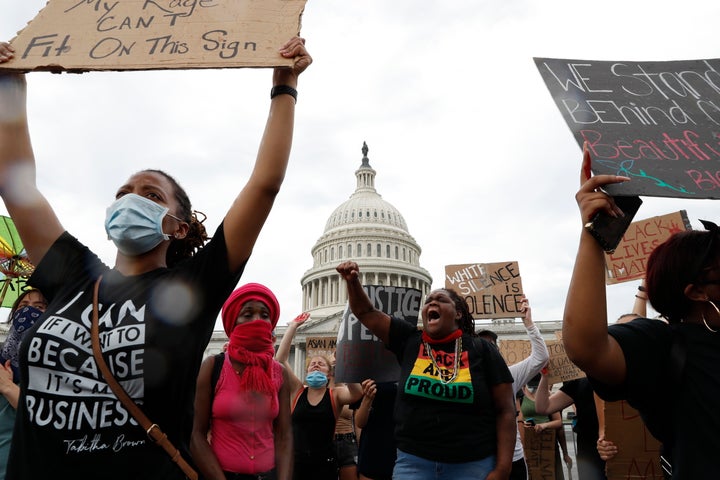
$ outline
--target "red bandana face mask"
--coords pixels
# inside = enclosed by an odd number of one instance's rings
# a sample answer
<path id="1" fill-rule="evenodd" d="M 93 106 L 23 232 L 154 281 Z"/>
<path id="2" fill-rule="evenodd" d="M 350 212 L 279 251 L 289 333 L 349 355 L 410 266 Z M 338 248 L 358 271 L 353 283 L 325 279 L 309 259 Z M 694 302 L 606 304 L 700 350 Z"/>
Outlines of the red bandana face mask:
<path id="1" fill-rule="evenodd" d="M 271 394 L 275 393 L 272 377 L 273 373 L 272 365 L 274 353 L 272 333 L 272 325 L 263 319 L 235 325 L 231 333 L 227 352 L 230 358 L 245 365 L 240 380 L 241 389 L 249 391 Z"/>

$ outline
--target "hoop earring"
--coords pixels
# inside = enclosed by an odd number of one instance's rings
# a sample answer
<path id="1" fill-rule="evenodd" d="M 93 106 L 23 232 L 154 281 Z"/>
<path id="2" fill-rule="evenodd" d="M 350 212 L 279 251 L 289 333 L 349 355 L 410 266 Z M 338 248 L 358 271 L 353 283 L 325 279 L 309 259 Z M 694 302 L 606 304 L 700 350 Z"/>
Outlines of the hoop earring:
<path id="1" fill-rule="evenodd" d="M 718 331 L 711 328 L 708 324 L 705 318 L 704 314 L 701 313 L 702 322 L 707 330 L 713 333 L 717 333 Z"/>
<path id="2" fill-rule="evenodd" d="M 705 318 L 704 314 L 701 313 L 701 317 L 704 325 L 706 329 L 713 333 L 717 333 L 718 331 L 719 330 L 712 329 L 708 324 Z M 716 304 L 711 300 L 708 299 L 707 302 L 708 303 L 713 307 L 719 318 L 720 316 L 720 310 Z"/>
<path id="3" fill-rule="evenodd" d="M 718 315 L 719 318 L 720 316 L 720 309 L 713 301 L 708 299 L 707 302 L 711 304 L 715 310 Z"/>

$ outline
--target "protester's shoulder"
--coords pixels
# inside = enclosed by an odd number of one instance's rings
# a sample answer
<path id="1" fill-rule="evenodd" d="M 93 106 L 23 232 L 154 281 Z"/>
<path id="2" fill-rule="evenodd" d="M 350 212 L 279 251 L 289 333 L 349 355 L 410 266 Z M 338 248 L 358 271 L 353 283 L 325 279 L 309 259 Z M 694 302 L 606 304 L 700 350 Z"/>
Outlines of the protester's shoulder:
<path id="1" fill-rule="evenodd" d="M 649 318 L 636 318 L 635 320 L 625 323 L 611 325 L 608 329 L 608 333 L 617 339 L 630 338 L 640 339 L 644 337 L 656 339 L 669 339 L 673 334 L 673 327 L 662 320 Z"/>
<path id="2" fill-rule="evenodd" d="M 481 337 L 467 334 L 463 334 L 462 338 L 464 343 L 468 344 L 468 349 L 473 349 L 477 352 L 485 354 L 493 354 L 497 353 L 499 356 L 499 352 L 498 348 L 489 341 Z"/>
<path id="3" fill-rule="evenodd" d="M 417 335 L 417 336 L 421 335 L 421 331 L 414 325 L 408 321 L 394 316 L 390 316 L 390 328 L 392 333 L 396 335 L 408 336 Z"/>
<path id="4" fill-rule="evenodd" d="M 32 278 L 32 282 L 37 282 L 43 279 L 47 280 L 57 277 L 58 283 L 66 283 L 67 277 L 76 274 L 86 274 L 95 277 L 109 268 L 100 260 L 98 256 L 71 234 L 65 231 L 56 239 L 37 265 Z M 51 287 L 43 283 L 44 289 L 39 283 L 32 283 L 38 288 L 49 293 Z"/>
<path id="5" fill-rule="evenodd" d="M 563 382 L 559 390 L 571 397 L 576 397 L 580 391 L 588 389 L 592 389 L 591 383 L 587 377 L 582 377 Z"/>

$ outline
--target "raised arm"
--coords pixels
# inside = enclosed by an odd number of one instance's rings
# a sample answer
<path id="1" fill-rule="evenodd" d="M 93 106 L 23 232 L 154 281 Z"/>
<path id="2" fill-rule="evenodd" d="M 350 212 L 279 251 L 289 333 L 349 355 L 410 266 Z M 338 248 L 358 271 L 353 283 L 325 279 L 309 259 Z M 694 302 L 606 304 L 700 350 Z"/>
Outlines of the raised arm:
<path id="1" fill-rule="evenodd" d="M 268 216 L 283 181 L 287 167 L 291 148 L 294 123 L 295 99 L 290 94 L 282 93 L 272 98 L 269 114 L 253 171 L 245 186 L 233 203 L 224 220 L 225 234 L 230 270 L 235 271 L 249 258 L 257 238 Z M 305 47 L 303 38 L 295 37 L 281 47 L 280 54 L 286 58 L 294 58 L 294 67 L 276 68 L 273 75 L 273 86 L 286 86 L 295 89 L 298 83 L 298 76 L 313 62 Z"/>
<path id="2" fill-rule="evenodd" d="M 563 322 L 563 343 L 567 355 L 573 363 L 590 375 L 608 384 L 617 384 L 623 381 L 625 374 L 625 363 L 622 351 L 616 341 L 608 335 L 607 328 L 608 324 L 606 302 L 604 263 L 604 252 L 598 243 L 587 230 L 583 227 L 565 307 Z M 583 152 L 583 167 L 581 171 L 581 187 L 575 196 L 579 206 L 583 225 L 590 221 L 597 212 L 602 211 L 616 217 L 622 214 L 611 198 L 601 190 L 604 185 L 626 181 L 630 178 L 612 175 L 590 176 L 590 155 L 586 145 Z"/>
<path id="3" fill-rule="evenodd" d="M 363 393 L 363 397 L 359 408 L 355 410 L 354 416 L 356 427 L 361 429 L 364 428 L 367 424 L 372 407 L 377 391 L 377 387 L 374 380 L 371 379 L 367 379 L 362 382 Z"/>
<path id="4" fill-rule="evenodd" d="M 290 385 L 290 396 L 294 395 L 297 390 L 303 386 L 302 381 L 298 378 L 293 369 L 288 362 L 290 349 L 298 327 L 311 315 L 307 312 L 303 312 L 290 322 L 289 323 L 274 358 L 283 365 L 287 374 L 287 379 Z"/>
<path id="5" fill-rule="evenodd" d="M 349 405 L 360 400 L 363 394 L 363 386 L 359 383 L 349 383 L 334 388 L 333 391 L 335 395 L 336 404 L 341 411 L 343 405 Z"/>
<path id="6" fill-rule="evenodd" d="M 647 317 L 647 306 L 648 298 L 647 293 L 645 287 L 645 280 L 644 278 L 640 286 L 638 286 L 638 290 L 635 296 L 635 300 L 633 306 L 632 313 L 641 317 Z"/>
<path id="7" fill-rule="evenodd" d="M 0 193 L 7 209 L 14 222 L 31 262 L 37 265 L 55 240 L 65 231 L 47 200 L 39 191 L 36 184 L 35 161 L 28 128 L 26 102 L 27 91 L 25 76 L 14 74 L 0 74 Z"/>
<path id="8" fill-rule="evenodd" d="M 347 261 L 338 265 L 336 269 L 346 282 L 350 309 L 360 322 L 382 341 L 383 343 L 387 344 L 389 339 L 390 316 L 376 309 L 367 295 L 361 284 L 359 276 L 359 267 L 357 263 L 352 261 Z"/>
<path id="9" fill-rule="evenodd" d="M 532 310 L 529 304 L 529 300 L 523 296 L 521 303 L 521 311 L 524 315 L 522 320 L 530 340 L 531 348 L 531 353 L 528 358 L 527 373 L 527 378 L 529 379 L 535 376 L 547 363 L 549 359 L 549 353 L 545 341 L 538 328 L 534 323 L 532 317 Z M 523 384 L 527 383 L 526 380 Z"/>

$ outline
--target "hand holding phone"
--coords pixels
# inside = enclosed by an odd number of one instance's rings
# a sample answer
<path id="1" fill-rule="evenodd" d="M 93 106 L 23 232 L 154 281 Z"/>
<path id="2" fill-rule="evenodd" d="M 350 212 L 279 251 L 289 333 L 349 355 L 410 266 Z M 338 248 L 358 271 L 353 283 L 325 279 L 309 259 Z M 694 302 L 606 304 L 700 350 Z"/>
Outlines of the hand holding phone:
<path id="1" fill-rule="evenodd" d="M 642 199 L 637 196 L 618 196 L 613 198 L 614 202 L 623 212 L 625 216 L 615 217 L 608 214 L 604 211 L 600 211 L 584 226 L 600 244 L 605 252 L 609 253 L 613 253 L 627 230 L 642 203 Z"/>
<path id="2" fill-rule="evenodd" d="M 604 210 L 597 211 L 583 227 L 597 240 L 605 252 L 613 253 L 636 214 L 643 201 L 637 196 L 617 196 L 612 198 L 616 208 L 615 211 L 622 210 L 623 216 L 612 216 Z M 592 177 L 591 158 L 587 142 L 583 143 L 583 157 L 580 182 L 582 188 L 576 197 L 582 211 L 584 202 L 580 200 L 581 196 L 588 199 L 596 199 L 598 193 L 605 194 L 602 188 L 606 183 L 615 183 L 630 180 L 628 177 L 616 176 L 609 182 L 602 178 L 607 176 Z"/>

